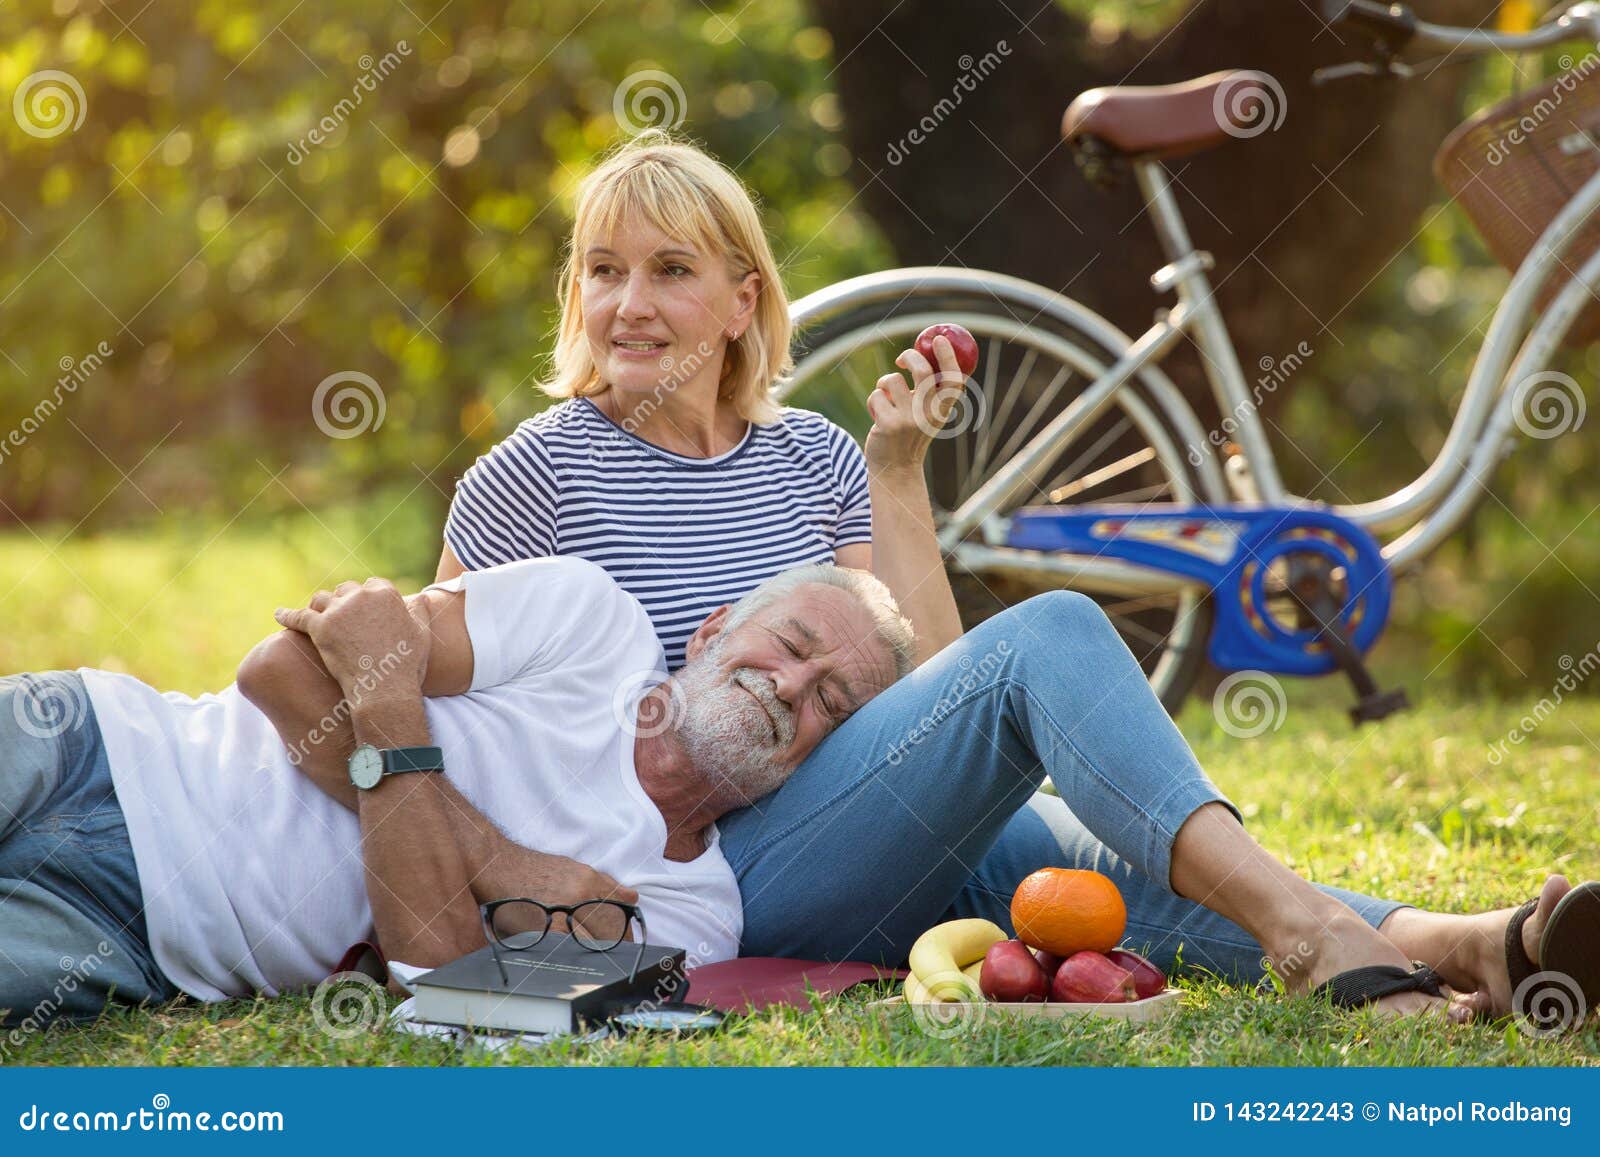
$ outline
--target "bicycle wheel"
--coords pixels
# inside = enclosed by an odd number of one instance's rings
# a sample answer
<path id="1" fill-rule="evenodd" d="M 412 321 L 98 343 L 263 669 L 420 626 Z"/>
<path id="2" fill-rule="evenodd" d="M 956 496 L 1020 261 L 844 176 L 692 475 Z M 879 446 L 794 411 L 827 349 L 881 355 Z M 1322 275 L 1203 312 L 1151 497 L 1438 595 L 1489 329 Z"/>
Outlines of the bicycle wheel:
<path id="1" fill-rule="evenodd" d="M 927 467 L 935 520 L 939 524 L 1096 377 L 1119 353 L 1061 318 L 1018 316 L 991 293 L 942 290 L 869 305 L 834 318 L 803 336 L 795 357 L 797 370 L 781 394 L 786 404 L 822 412 L 863 442 L 872 422 L 865 403 L 879 376 L 896 370 L 894 359 L 927 324 L 959 322 L 977 337 L 981 354 L 966 397 L 928 453 Z M 1136 383 L 1121 390 L 1110 408 L 1060 451 L 1037 476 L 1039 484 L 998 514 L 1023 506 L 1128 503 L 1148 506 L 1199 501 L 1200 481 L 1172 424 Z M 995 567 L 950 565 L 950 577 L 966 629 L 1033 594 L 1069 586 L 1095 597 L 1129 646 L 1167 710 L 1175 714 L 1201 672 L 1213 614 L 1209 599 L 1196 590 L 1135 592 L 1098 590 L 1080 581 L 1006 573 Z"/>

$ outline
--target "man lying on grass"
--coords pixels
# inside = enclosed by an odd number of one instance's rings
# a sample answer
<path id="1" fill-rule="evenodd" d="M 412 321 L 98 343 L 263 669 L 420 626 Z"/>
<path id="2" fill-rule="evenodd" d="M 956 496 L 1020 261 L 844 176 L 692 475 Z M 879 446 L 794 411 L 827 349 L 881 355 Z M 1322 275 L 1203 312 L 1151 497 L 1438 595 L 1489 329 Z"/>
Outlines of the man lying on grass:
<path id="1" fill-rule="evenodd" d="M 325 979 L 350 943 L 374 936 L 389 958 L 433 966 L 483 946 L 478 902 L 521 895 L 555 905 L 610 898 L 638 905 L 652 939 L 708 961 L 735 957 L 742 925 L 738 889 L 711 821 L 770 792 L 835 724 L 909 668 L 912 635 L 885 588 L 869 574 L 830 566 L 789 570 L 708 617 L 695 636 L 695 659 L 658 690 L 663 654 L 641 605 L 589 561 L 562 558 L 518 562 L 461 576 L 407 598 L 378 578 L 319 593 L 305 610 L 279 612 L 286 626 L 245 659 L 235 686 L 198 698 L 160 693 L 129 676 L 85 669 L 0 679 L 0 1006 L 12 1024 L 94 1016 L 111 997 L 130 1002 L 274 995 Z M 301 734 L 290 753 L 256 699 L 338 702 L 321 733 Z M 306 649 L 291 685 L 270 678 L 276 655 Z M 335 749 L 352 726 L 357 751 Z"/>
<path id="2" fill-rule="evenodd" d="M 1133 658 L 1093 600 L 1063 592 L 1031 599 L 974 628 L 966 640 L 1004 658 L 977 673 L 939 654 L 906 679 L 915 641 L 885 588 L 869 574 L 823 565 L 786 571 L 708 617 L 689 642 L 685 667 L 641 696 L 663 668 L 663 650 L 641 606 L 591 562 L 557 556 L 467 572 L 405 600 L 384 580 L 345 584 L 277 617 L 284 628 L 247 657 L 235 686 L 196 700 L 93 670 L 0 680 L 0 727 L 16 722 L 0 746 L 0 1007 L 37 1023 L 40 1010 L 90 1016 L 111 996 L 131 1001 L 274 994 L 320 981 L 351 942 L 374 935 L 389 958 L 433 966 L 483 946 L 477 903 L 516 895 L 556 904 L 611 898 L 638 904 L 654 939 L 708 962 L 736 955 L 744 919 L 738 882 L 718 846 L 717 818 L 780 790 L 796 766 L 847 717 L 878 694 L 921 700 L 953 678 L 995 717 L 969 737 L 987 743 L 1006 731 L 1033 759 L 998 781 L 956 761 L 926 781 L 888 763 L 897 804 L 913 817 L 955 807 L 972 822 L 1023 805 L 1046 773 L 1120 861 L 1105 868 L 1123 882 L 1138 870 L 1231 922 L 1277 961 L 1293 992 L 1324 988 L 1341 1005 L 1380 1001 L 1386 1013 L 1509 1012 L 1516 978 L 1557 957 L 1593 1007 L 1597 892 L 1551 877 L 1538 900 L 1514 911 L 1458 916 L 1397 908 L 1382 932 L 1262 850 L 1197 765 L 1142 762 L 1114 781 L 1051 731 L 1064 687 L 1088 668 L 1105 673 L 1102 684 L 1151 694 Z M 837 913 L 840 944 L 863 944 L 886 912 L 871 890 L 879 871 L 850 869 L 799 882 Z M 905 855 L 887 812 L 855 853 L 869 866 Z M 69 958 L 96 963 L 66 997 L 57 983 Z M 858 797 L 863 769 L 840 766 L 838 798 Z M 1154 929 L 1150 912 L 1130 902 L 1130 927 Z M 1183 815 L 1158 822 L 1150 809 L 1182 805 Z M 900 731 L 880 737 L 885 752 L 909 742 Z M 928 717 L 922 733 L 951 723 Z M 601 937 L 633 930 L 594 926 Z"/>

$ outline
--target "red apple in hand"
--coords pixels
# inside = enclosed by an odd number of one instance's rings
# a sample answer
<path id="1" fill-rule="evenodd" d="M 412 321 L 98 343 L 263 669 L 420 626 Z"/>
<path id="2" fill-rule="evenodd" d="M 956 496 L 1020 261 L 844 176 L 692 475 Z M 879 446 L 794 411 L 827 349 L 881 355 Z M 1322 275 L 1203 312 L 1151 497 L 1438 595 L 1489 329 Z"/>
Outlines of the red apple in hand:
<path id="1" fill-rule="evenodd" d="M 1074 1003 L 1121 1003 L 1138 999 L 1132 973 L 1114 963 L 1104 955 L 1092 950 L 1084 950 L 1069 956 L 1058 969 L 1051 988 L 1051 1000 Z"/>
<path id="2" fill-rule="evenodd" d="M 978 345 L 972 334 L 962 326 L 955 324 L 935 324 L 924 329 L 915 340 L 914 349 L 925 357 L 937 373 L 940 369 L 940 364 L 934 349 L 934 337 L 943 336 L 950 342 L 961 373 L 965 376 L 970 376 L 976 368 L 979 356 Z"/>
<path id="3" fill-rule="evenodd" d="M 1015 939 L 995 943 L 987 951 L 980 974 L 980 989 L 989 1000 L 1006 1002 L 1042 1002 L 1046 1000 L 1050 982 L 1028 947 Z"/>
<path id="4" fill-rule="evenodd" d="M 1122 949 L 1115 949 L 1105 954 L 1113 963 L 1131 972 L 1133 977 L 1138 1000 L 1159 994 L 1167 988 L 1167 977 L 1147 959 L 1136 953 Z"/>

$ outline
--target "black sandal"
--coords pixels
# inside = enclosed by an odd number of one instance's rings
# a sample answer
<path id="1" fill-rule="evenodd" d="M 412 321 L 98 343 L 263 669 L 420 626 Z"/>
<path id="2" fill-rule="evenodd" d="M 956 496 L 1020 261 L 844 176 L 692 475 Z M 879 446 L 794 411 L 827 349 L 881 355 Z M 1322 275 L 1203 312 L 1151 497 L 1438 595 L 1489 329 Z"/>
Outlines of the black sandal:
<path id="1" fill-rule="evenodd" d="M 1575 886 L 1558 901 L 1541 935 L 1538 964 L 1523 951 L 1521 933 L 1526 921 L 1537 910 L 1537 899 L 1528 901 L 1513 914 L 1506 931 L 1505 952 L 1515 1014 L 1527 1019 L 1542 1034 L 1580 1027 L 1591 1010 L 1600 1002 L 1600 881 Z"/>
<path id="2" fill-rule="evenodd" d="M 1336 1008 L 1358 1008 L 1394 994 L 1416 991 L 1437 997 L 1445 997 L 1441 978 L 1431 967 L 1413 960 L 1414 968 L 1409 971 L 1395 965 L 1370 965 L 1340 972 L 1310 992 L 1312 999 L 1327 996 Z"/>

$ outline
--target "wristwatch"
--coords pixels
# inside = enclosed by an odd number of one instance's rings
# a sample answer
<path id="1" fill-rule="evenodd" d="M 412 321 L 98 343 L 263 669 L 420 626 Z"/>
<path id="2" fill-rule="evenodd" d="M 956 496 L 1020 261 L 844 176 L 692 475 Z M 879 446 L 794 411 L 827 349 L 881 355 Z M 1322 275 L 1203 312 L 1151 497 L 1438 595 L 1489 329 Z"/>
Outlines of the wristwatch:
<path id="1" fill-rule="evenodd" d="M 444 770 L 442 749 L 436 746 L 418 746 L 382 749 L 363 743 L 356 748 L 347 761 L 350 782 L 358 789 L 369 790 L 376 787 L 385 776 L 409 772 Z"/>

